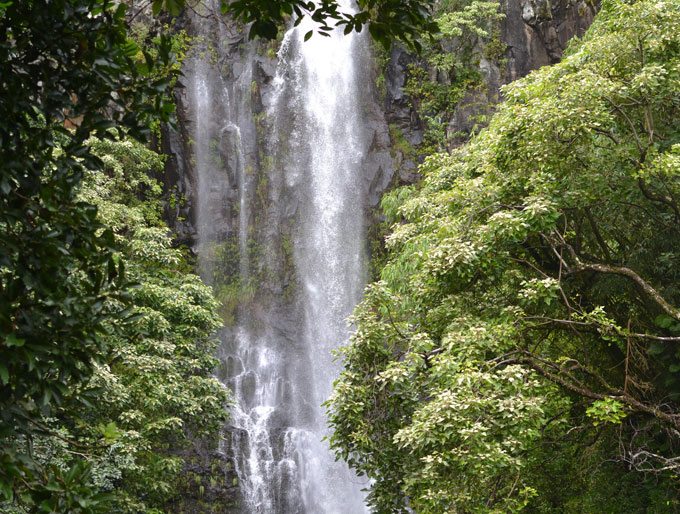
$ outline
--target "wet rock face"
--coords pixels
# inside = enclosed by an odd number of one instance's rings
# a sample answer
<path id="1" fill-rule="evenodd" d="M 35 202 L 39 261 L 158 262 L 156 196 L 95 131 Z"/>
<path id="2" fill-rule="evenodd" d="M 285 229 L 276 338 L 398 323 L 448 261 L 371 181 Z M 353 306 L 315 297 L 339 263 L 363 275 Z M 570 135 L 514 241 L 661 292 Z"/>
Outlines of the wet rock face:
<path id="1" fill-rule="evenodd" d="M 384 104 L 385 116 L 388 125 L 402 135 L 406 143 L 415 148 L 423 142 L 424 126 L 413 107 L 412 101 L 404 91 L 408 76 L 408 66 L 417 63 L 417 58 L 410 54 L 400 45 L 394 45 L 390 53 L 390 58 L 385 71 L 385 79 L 386 91 Z M 396 174 L 395 183 L 412 183 L 418 180 L 419 176 L 416 171 L 418 163 L 414 160 L 412 156 L 405 153 L 392 144 L 390 148 Z"/>
<path id="2" fill-rule="evenodd" d="M 162 153 L 167 156 L 163 181 L 164 190 L 169 200 L 165 203 L 165 219 L 172 228 L 178 244 L 191 247 L 196 239 L 193 202 L 194 194 L 194 181 L 190 170 L 188 141 L 184 136 L 188 120 L 181 106 L 178 102 L 177 118 L 178 122 L 178 130 L 172 129 L 165 124 L 162 128 Z"/>
<path id="3" fill-rule="evenodd" d="M 479 69 L 484 79 L 484 86 L 468 92 L 448 121 L 447 133 L 460 135 L 452 140 L 453 147 L 463 143 L 482 115 L 489 115 L 500 98 L 500 87 L 526 75 L 532 70 L 558 61 L 571 38 L 585 33 L 598 9 L 599 0 L 502 0 L 505 18 L 501 23 L 501 39 L 507 50 L 496 60 L 484 58 L 484 48 L 478 48 Z M 388 126 L 398 131 L 408 145 L 416 147 L 423 142 L 424 127 L 404 89 L 408 76 L 408 66 L 417 62 L 417 58 L 398 45 L 394 45 L 384 73 L 384 92 L 380 94 L 374 86 L 378 70 L 366 69 L 363 81 L 374 89 L 375 101 L 363 106 L 366 117 L 367 138 L 371 141 L 364 168 L 370 207 L 377 206 L 384 191 L 395 184 L 413 183 L 419 179 L 416 159 L 398 149 Z M 178 124 L 177 131 L 164 127 L 163 150 L 168 156 L 164 180 L 166 189 L 172 197 L 166 208 L 166 217 L 178 235 L 179 242 L 193 247 L 196 240 L 196 178 L 191 159 L 190 117 L 183 88 L 176 91 Z M 228 21 L 212 19 L 209 31 L 220 41 L 220 66 L 229 82 L 237 83 L 245 69 L 243 49 L 246 41 L 244 32 Z M 252 55 L 252 74 L 251 107 L 253 116 L 263 116 L 271 99 L 277 62 L 271 45 L 262 44 L 260 49 Z M 197 29 L 188 18 L 180 21 L 180 25 L 195 36 Z M 246 156 L 251 162 L 257 160 L 257 155 Z M 258 147 L 252 147 L 249 151 L 257 153 Z"/>
<path id="4" fill-rule="evenodd" d="M 506 18 L 503 24 L 503 40 L 509 47 L 509 58 L 508 67 L 505 71 L 505 80 L 509 82 L 525 75 L 539 67 L 557 62 L 561 57 L 570 39 L 576 36 L 582 36 L 590 25 L 599 7 L 599 3 L 580 0 L 508 0 L 505 8 Z"/>
<path id="5" fill-rule="evenodd" d="M 405 94 L 403 89 L 406 83 L 408 75 L 408 66 L 417 63 L 416 58 L 399 45 L 393 45 L 386 71 L 386 89 L 385 112 L 388 122 L 396 125 L 405 133 L 410 144 L 416 145 L 422 143 L 422 126 L 411 106 L 411 99 Z"/>
<path id="6" fill-rule="evenodd" d="M 480 59 L 480 69 L 485 79 L 486 88 L 471 93 L 461 102 L 452 119 L 449 128 L 449 132 L 464 134 L 457 142 L 462 143 L 473 127 L 473 120 L 478 118 L 480 114 L 488 115 L 492 113 L 494 105 L 500 101 L 500 87 L 524 76 L 536 69 L 559 61 L 569 41 L 574 37 L 583 35 L 592 22 L 600 4 L 584 0 L 504 0 L 505 17 L 501 27 L 501 40 L 507 47 L 505 53 L 498 62 Z"/>
<path id="7" fill-rule="evenodd" d="M 214 443 L 209 443 L 205 441 L 195 441 L 193 447 L 181 453 L 186 463 L 183 472 L 183 479 L 178 482 L 174 501 L 165 506 L 168 512 L 180 514 L 221 514 L 237 507 L 237 500 L 239 493 L 239 484 L 233 472 L 232 464 L 223 452 L 214 451 Z"/>
<path id="8" fill-rule="evenodd" d="M 469 134 L 480 118 L 493 112 L 493 106 L 500 101 L 500 87 L 526 75 L 533 70 L 559 61 L 569 41 L 576 36 L 582 36 L 590 25 L 599 7 L 599 0 L 502 0 L 502 9 L 505 15 L 500 27 L 500 39 L 505 48 L 503 54 L 494 59 L 486 58 L 483 45 L 477 45 L 474 53 L 479 59 L 479 71 L 484 79 L 482 87 L 469 91 L 455 110 L 448 122 L 447 133 L 460 135 L 451 139 L 453 147 L 465 142 Z M 389 125 L 397 127 L 409 143 L 416 146 L 422 142 L 423 126 L 403 89 L 408 77 L 408 66 L 418 61 L 401 47 L 394 47 L 391 52 L 390 61 L 385 72 L 386 86 L 385 115 Z M 403 183 L 411 183 L 418 180 L 418 175 L 413 172 L 413 162 L 396 152 L 398 178 Z M 433 71 L 430 76 L 437 76 Z"/>
<path id="9" fill-rule="evenodd" d="M 244 158 L 258 175 L 267 165 L 267 143 L 264 136 L 268 125 L 267 112 L 274 96 L 274 81 L 278 62 L 271 43 L 248 43 L 244 33 L 225 40 L 219 36 L 220 28 L 215 23 L 212 39 L 220 44 L 218 59 L 223 81 L 231 88 L 243 80 L 246 72 L 251 80 L 249 106 L 251 119 L 246 125 L 251 129 L 241 135 L 246 143 Z M 175 92 L 177 108 L 177 124 L 175 128 L 163 127 L 163 151 L 167 156 L 164 180 L 165 189 L 171 200 L 166 206 L 166 219 L 177 235 L 178 242 L 196 251 L 198 229 L 197 208 L 198 180 L 196 173 L 192 134 L 193 127 L 192 110 L 185 88 L 181 85 Z M 377 206 L 384 191 L 392 182 L 395 167 L 391 150 L 391 143 L 386 120 L 386 111 L 394 118 L 404 118 L 417 122 L 409 110 L 407 98 L 398 92 L 404 83 L 395 79 L 393 90 L 398 99 L 386 110 L 379 93 L 373 91 L 373 101 L 363 101 L 361 108 L 365 116 L 365 137 L 370 143 L 362 165 L 369 208 Z M 228 138 L 217 149 L 225 163 L 227 172 L 232 174 L 236 166 Z M 362 80 L 371 90 L 375 89 L 377 69 L 366 65 L 362 71 Z M 235 230 L 235 221 L 228 214 L 214 217 L 221 220 L 220 232 L 229 233 Z M 225 195 L 226 201 L 233 200 L 235 185 L 231 191 L 216 191 L 216 194 Z M 291 210 L 287 217 L 295 217 L 295 199 L 291 197 L 287 203 Z M 198 29 L 186 20 L 182 25 L 192 34 L 196 35 Z M 363 62 L 371 62 L 370 55 L 357 56 Z M 404 60 L 413 60 L 405 52 L 399 51 Z M 215 105 L 216 112 L 224 111 L 223 106 Z M 288 191 L 291 196 L 300 196 L 296 191 Z M 416 135 L 414 143 L 418 143 L 423 137 Z M 235 33 L 239 30 L 234 26 L 229 29 Z M 230 115 L 225 111 L 222 118 L 226 118 Z M 415 169 L 416 164 L 412 163 L 409 167 Z"/>

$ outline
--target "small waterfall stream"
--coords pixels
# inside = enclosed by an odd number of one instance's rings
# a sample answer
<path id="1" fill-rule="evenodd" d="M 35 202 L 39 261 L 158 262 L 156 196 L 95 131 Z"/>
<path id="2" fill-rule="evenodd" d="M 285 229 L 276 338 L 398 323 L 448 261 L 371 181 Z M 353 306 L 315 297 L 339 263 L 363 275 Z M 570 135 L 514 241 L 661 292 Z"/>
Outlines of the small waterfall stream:
<path id="1" fill-rule="evenodd" d="M 345 320 L 360 298 L 365 279 L 365 221 L 367 180 L 362 173 L 370 141 L 361 110 L 367 95 L 360 70 L 368 58 L 364 38 L 354 35 L 314 36 L 310 42 L 303 42 L 304 33 L 315 27 L 307 20 L 287 32 L 278 52 L 278 64 L 261 107 L 253 106 L 255 46 L 242 42 L 238 66 L 226 71 L 222 42 L 232 36 L 223 26 L 206 27 L 205 20 L 194 20 L 208 43 L 191 58 L 185 71 L 196 184 L 196 223 L 200 269 L 222 301 L 225 318 L 218 375 L 233 390 L 235 399 L 224 449 L 233 459 L 242 497 L 239 513 L 355 514 L 366 512 L 362 490 L 366 483 L 341 462 L 336 462 L 324 439 L 328 434 L 323 404 L 340 369 L 331 352 L 350 336 Z"/>

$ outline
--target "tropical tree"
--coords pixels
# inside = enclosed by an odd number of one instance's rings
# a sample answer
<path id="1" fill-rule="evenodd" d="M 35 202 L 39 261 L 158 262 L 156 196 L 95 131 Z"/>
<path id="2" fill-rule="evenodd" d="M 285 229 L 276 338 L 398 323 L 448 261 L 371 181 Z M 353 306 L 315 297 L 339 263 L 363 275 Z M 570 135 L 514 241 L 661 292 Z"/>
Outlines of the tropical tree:
<path id="1" fill-rule="evenodd" d="M 212 374 L 218 362 L 214 355 L 218 340 L 213 336 L 222 323 L 213 293 L 194 272 L 186 251 L 175 247 L 169 229 L 162 220 L 162 187 L 152 176 L 163 171 L 163 157 L 133 140 L 106 140 L 90 139 L 89 145 L 105 166 L 102 172 L 87 173 L 80 197 L 97 207 L 100 220 L 114 232 L 116 257 L 133 283 L 126 306 L 130 311 L 129 322 L 108 321 L 105 339 L 110 352 L 82 391 L 98 394 L 99 402 L 84 408 L 62 409 L 66 423 L 81 440 L 101 449 L 88 459 L 96 487 L 113 493 L 117 511 L 138 512 L 161 507 L 174 498 L 184 465 L 184 451 L 202 440 L 215 441 L 227 418 L 228 391 Z"/>
<path id="2" fill-rule="evenodd" d="M 184 464 L 182 453 L 194 442 L 204 439 L 213 440 L 226 420 L 227 391 L 211 374 L 217 363 L 213 355 L 217 341 L 211 336 L 221 323 L 212 291 L 194 274 L 183 252 L 173 246 L 168 227 L 162 221 L 161 186 L 150 175 L 162 171 L 162 157 L 134 140 L 102 140 L 92 138 L 86 144 L 102 162 L 102 170 L 85 172 L 78 198 L 97 208 L 98 221 L 113 232 L 114 259 L 118 270 L 122 268 L 133 287 L 122 297 L 105 299 L 102 307 L 103 329 L 97 338 L 108 351 L 97 355 L 92 375 L 47 415 L 33 421 L 39 429 L 28 435 L 17 435 L 5 441 L 18 450 L 23 444 L 30 444 L 33 467 L 49 478 L 44 495 L 34 483 L 18 480 L 13 483 L 14 508 L 77 512 L 139 512 L 164 506 L 174 495 Z M 68 474 L 78 469 L 71 482 L 61 483 L 62 473 Z M 122 320 L 118 314 L 124 307 L 129 314 Z M 19 476 L 25 479 L 31 475 L 24 473 Z"/>
<path id="3" fill-rule="evenodd" d="M 67 401 L 88 401 L 81 389 L 108 350 L 103 334 L 106 320 L 127 317 L 123 291 L 126 281 L 121 264 L 115 259 L 115 235 L 98 220 L 96 208 L 78 197 L 78 187 L 86 170 L 99 170 L 101 163 L 86 142 L 93 134 L 107 135 L 106 129 L 117 126 L 142 139 L 155 119 L 168 120 L 173 107 L 165 93 L 171 80 L 173 59 L 169 38 L 159 37 L 153 53 L 144 51 L 128 38 L 124 4 L 107 0 L 0 1 L 0 74 L 3 93 L 0 111 L 0 265 L 0 494 L 9 501 L 18 486 L 39 505 L 67 486 L 74 492 L 55 510 L 74 512 L 89 501 L 81 485 L 85 467 L 44 470 L 32 456 L 32 438 L 46 429 L 40 420 L 55 413 L 55 408 Z M 116 299 L 120 308 L 116 313 L 105 306 Z"/>
<path id="4" fill-rule="evenodd" d="M 384 198 L 383 211 L 395 223 L 388 239 L 389 261 L 355 313 L 356 334 L 342 353 L 346 364 L 329 405 L 336 453 L 374 480 L 369 499 L 379 512 L 507 512 L 527 508 L 534 511 L 617 512 L 666 511 L 677 507 L 679 393 L 680 292 L 677 287 L 680 253 L 680 178 L 680 3 L 676 0 L 626 2 L 614 0 L 603 3 L 603 10 L 584 40 L 573 45 L 563 62 L 536 72 L 504 89 L 505 101 L 487 129 L 455 153 L 430 156 L 422 167 L 423 184 L 399 189 Z"/>

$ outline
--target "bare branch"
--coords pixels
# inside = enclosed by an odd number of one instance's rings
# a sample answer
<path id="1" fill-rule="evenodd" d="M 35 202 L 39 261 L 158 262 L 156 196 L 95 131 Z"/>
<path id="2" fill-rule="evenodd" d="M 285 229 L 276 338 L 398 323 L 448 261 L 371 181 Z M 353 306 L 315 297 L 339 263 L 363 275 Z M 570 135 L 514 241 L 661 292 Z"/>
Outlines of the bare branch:
<path id="1" fill-rule="evenodd" d="M 577 260 L 577 265 L 573 269 L 574 272 L 592 271 L 600 273 L 619 275 L 627 278 L 633 281 L 641 290 L 664 310 L 667 314 L 680 321 L 680 310 L 667 302 L 659 292 L 635 272 L 631 269 L 623 266 L 615 266 L 595 263 L 585 264 Z"/>
<path id="2" fill-rule="evenodd" d="M 661 203 L 671 208 L 674 212 L 676 220 L 680 219 L 680 210 L 677 204 L 672 197 L 659 194 L 655 193 L 651 191 L 642 177 L 639 177 L 637 182 L 640 190 L 646 198 L 652 201 Z"/>
<path id="3" fill-rule="evenodd" d="M 590 209 L 586 207 L 585 212 L 586 216 L 593 231 L 595 238 L 603 252 L 607 262 L 612 262 L 611 254 L 608 246 L 601 234 L 594 218 Z"/>

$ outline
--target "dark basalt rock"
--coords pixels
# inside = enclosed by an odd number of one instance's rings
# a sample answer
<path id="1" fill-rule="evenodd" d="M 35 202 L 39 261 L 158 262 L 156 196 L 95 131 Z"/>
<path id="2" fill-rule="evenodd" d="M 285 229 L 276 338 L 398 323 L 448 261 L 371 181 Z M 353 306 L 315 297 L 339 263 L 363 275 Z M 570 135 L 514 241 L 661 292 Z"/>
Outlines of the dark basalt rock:
<path id="1" fill-rule="evenodd" d="M 569 41 L 574 37 L 581 37 L 590 25 L 599 7 L 599 2 L 591 3 L 585 0 L 506 0 L 503 5 L 505 17 L 501 24 L 501 40 L 507 47 L 496 63 L 481 56 L 479 66 L 480 70 L 485 79 L 483 88 L 469 92 L 459 104 L 449 123 L 448 130 L 449 134 L 461 134 L 453 140 L 453 146 L 464 143 L 480 117 L 488 116 L 493 112 L 494 106 L 501 100 L 500 87 L 525 76 L 533 70 L 559 61 Z M 484 55 L 481 47 L 478 54 Z"/>
<path id="2" fill-rule="evenodd" d="M 165 506 L 168 512 L 180 514 L 220 514 L 230 510 L 237 510 L 240 496 L 238 479 L 235 472 L 230 458 L 223 452 L 216 450 L 216 442 L 194 441 L 193 447 L 182 454 L 186 464 L 182 472 L 182 479 L 177 485 L 174 500 Z"/>
<path id="3" fill-rule="evenodd" d="M 509 48 L 509 60 L 504 79 L 506 83 L 527 74 L 533 69 L 559 61 L 569 41 L 574 37 L 581 37 L 590 25 L 599 7 L 599 3 L 593 3 L 581 0 L 508 0 L 505 7 L 506 17 L 503 23 L 502 38 Z"/>

